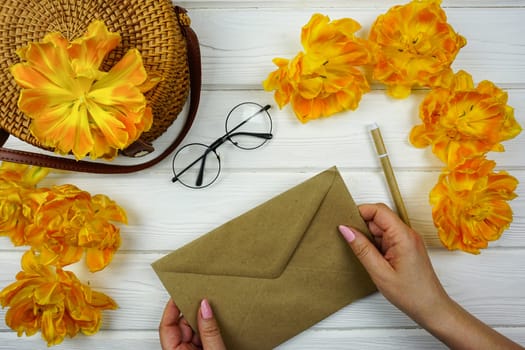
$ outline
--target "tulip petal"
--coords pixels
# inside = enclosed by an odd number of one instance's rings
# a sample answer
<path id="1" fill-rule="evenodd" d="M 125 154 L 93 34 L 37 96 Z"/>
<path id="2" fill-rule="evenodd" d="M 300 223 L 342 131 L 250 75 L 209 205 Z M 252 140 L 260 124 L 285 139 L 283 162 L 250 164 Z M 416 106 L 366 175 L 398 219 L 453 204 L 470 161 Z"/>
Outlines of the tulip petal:
<path id="1" fill-rule="evenodd" d="M 143 65 L 141 56 L 138 50 L 134 49 L 130 49 L 116 65 L 112 67 L 108 74 L 98 81 L 93 86 L 93 90 L 101 89 L 114 86 L 117 86 L 125 82 L 135 86 L 139 86 L 145 82 L 148 77 Z"/>
<path id="2" fill-rule="evenodd" d="M 108 108 L 106 109 L 102 108 L 99 104 L 88 101 L 87 105 L 90 118 L 100 131 L 109 145 L 114 148 L 120 149 L 126 147 L 128 143 L 129 137 L 128 133 L 125 130 L 124 124 L 117 117 L 118 114 Z"/>
<path id="3" fill-rule="evenodd" d="M 73 41 L 69 47 L 68 52 L 71 59 L 71 64 L 76 74 L 80 76 L 93 77 L 97 75 L 98 68 L 102 63 L 107 54 L 117 47 L 120 42 L 120 34 L 109 32 L 102 21 L 97 20 L 92 22 L 88 27 L 87 33 L 82 37 Z"/>

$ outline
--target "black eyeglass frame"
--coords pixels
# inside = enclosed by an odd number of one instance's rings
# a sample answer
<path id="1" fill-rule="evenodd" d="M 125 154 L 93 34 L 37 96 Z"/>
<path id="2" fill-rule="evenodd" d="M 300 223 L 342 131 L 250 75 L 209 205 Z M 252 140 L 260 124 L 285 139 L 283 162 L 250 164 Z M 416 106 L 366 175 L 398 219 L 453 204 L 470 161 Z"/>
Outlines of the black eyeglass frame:
<path id="1" fill-rule="evenodd" d="M 197 189 L 206 188 L 216 181 L 221 171 L 221 158 L 215 150 L 227 141 L 229 141 L 235 146 L 241 149 L 248 150 L 253 150 L 260 147 L 273 137 L 272 131 L 273 125 L 272 119 L 268 111 L 272 107 L 268 104 L 264 106 L 254 102 L 243 102 L 233 107 L 228 114 L 225 123 L 225 134 L 217 139 L 209 145 L 198 143 L 191 143 L 184 146 L 175 153 L 172 162 L 172 168 L 174 175 L 172 179 L 172 183 L 178 182 L 187 187 Z M 205 148 L 204 153 L 194 161 L 177 173 L 175 170 L 175 161 L 180 152 L 186 148 L 195 145 L 201 146 Z M 237 130 L 258 114 L 263 112 L 267 114 L 269 122 L 269 132 L 265 133 L 239 132 L 234 132 Z M 239 107 L 246 104 L 252 104 L 258 106 L 260 109 L 245 119 L 228 131 L 228 121 L 235 110 Z M 202 186 L 206 161 L 207 157 L 212 151 L 218 161 L 218 170 L 216 176 L 206 185 Z M 196 165 L 200 160 L 201 163 L 195 185 L 191 186 L 184 182 L 179 180 L 180 176 L 187 172 L 191 168 Z M 264 139 L 263 142 L 254 147 L 243 147 L 237 142 L 231 139 L 236 136 L 249 136 Z"/>

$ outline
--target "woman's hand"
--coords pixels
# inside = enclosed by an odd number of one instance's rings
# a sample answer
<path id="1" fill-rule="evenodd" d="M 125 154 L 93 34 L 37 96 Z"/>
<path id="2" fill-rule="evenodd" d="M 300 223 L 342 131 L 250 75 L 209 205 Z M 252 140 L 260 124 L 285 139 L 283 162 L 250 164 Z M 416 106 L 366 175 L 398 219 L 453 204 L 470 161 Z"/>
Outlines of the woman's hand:
<path id="1" fill-rule="evenodd" d="M 159 327 L 160 342 L 163 350 L 193 350 L 197 349 L 212 350 L 225 350 L 226 348 L 221 336 L 220 331 L 208 301 L 205 298 L 201 303 L 198 315 L 198 326 L 200 337 L 194 333 L 186 320 L 171 298 L 165 308 Z"/>
<path id="2" fill-rule="evenodd" d="M 375 242 L 375 246 L 362 234 L 356 230 L 345 227 L 339 227 L 342 233 L 349 242 L 356 255 L 364 265 L 379 290 L 387 299 L 417 322 L 424 321 L 426 316 L 431 316 L 434 310 L 449 302 L 449 298 L 435 273 L 421 237 L 384 204 L 376 204 L 374 205 L 361 205 L 359 208 L 361 215 L 367 224 Z"/>
<path id="3" fill-rule="evenodd" d="M 475 349 L 480 350 L 509 349 L 524 349 L 474 317 L 448 296 L 434 271 L 423 241 L 419 234 L 402 222 L 400 218 L 384 204 L 367 205 L 359 206 L 360 214 L 366 222 L 373 237 L 375 245 L 356 229 L 340 226 L 339 229 L 360 261 L 363 265 L 380 291 L 389 301 L 452 349 Z"/>

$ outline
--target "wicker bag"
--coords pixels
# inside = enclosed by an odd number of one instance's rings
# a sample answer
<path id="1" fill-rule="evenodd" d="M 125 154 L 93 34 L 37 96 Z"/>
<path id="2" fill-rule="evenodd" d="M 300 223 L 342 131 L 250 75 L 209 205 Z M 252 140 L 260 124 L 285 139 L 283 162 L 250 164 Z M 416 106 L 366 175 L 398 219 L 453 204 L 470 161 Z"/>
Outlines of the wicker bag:
<path id="1" fill-rule="evenodd" d="M 140 139 L 120 153 L 126 156 L 136 156 L 153 152 L 152 142 L 170 127 L 185 105 L 191 86 L 191 97 L 188 115 L 181 129 L 173 136 L 171 144 L 154 158 L 139 164 L 121 165 L 98 162 L 77 161 L 71 158 L 0 148 L 0 159 L 15 162 L 69 170 L 102 173 L 125 173 L 140 170 L 158 163 L 172 152 L 180 143 L 190 128 L 196 115 L 200 94 L 201 77 L 199 44 L 196 35 L 190 27 L 190 21 L 184 9 L 173 6 L 170 0 L 5 0 L 0 5 L 0 77 L 4 83 L 0 92 L 0 146 L 4 145 L 10 134 L 35 146 L 46 149 L 29 131 L 30 118 L 22 113 L 17 105 L 21 89 L 14 80 L 8 68 L 20 61 L 15 51 L 31 42 L 39 42 L 48 32 L 60 32 L 70 41 L 83 35 L 92 20 L 102 20 L 110 31 L 120 33 L 122 39 L 118 47 L 109 54 L 101 68 L 106 71 L 122 58 L 129 49 L 136 48 L 142 53 L 144 68 L 162 74 L 163 80 L 145 95 L 153 110 L 153 124 L 150 130 L 142 134 Z"/>

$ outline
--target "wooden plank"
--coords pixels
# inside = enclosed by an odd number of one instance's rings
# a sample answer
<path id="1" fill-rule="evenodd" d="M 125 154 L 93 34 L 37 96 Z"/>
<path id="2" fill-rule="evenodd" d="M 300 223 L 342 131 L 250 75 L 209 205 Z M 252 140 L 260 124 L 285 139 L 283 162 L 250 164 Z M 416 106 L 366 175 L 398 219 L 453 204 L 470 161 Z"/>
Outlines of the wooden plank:
<path id="1" fill-rule="evenodd" d="M 201 8 L 216 8 L 220 9 L 227 8 L 320 8 L 356 8 L 379 9 L 384 11 L 393 6 L 407 3 L 410 1 L 390 0 L 376 0 L 372 2 L 367 2 L 360 0 L 331 0 L 328 2 L 324 0 L 268 0 L 266 1 L 254 0 L 173 0 L 174 4 L 190 9 Z M 494 0 L 481 1 L 477 0 L 444 0 L 441 5 L 444 8 L 491 8 L 496 7 L 500 8 L 509 7 L 521 7 L 525 6 L 524 0 L 504 0 L 500 1 Z"/>
<path id="2" fill-rule="evenodd" d="M 128 212 L 129 225 L 122 225 L 122 250 L 161 250 L 172 249 L 188 242 L 316 174 L 317 170 L 305 169 L 300 172 L 250 170 L 234 171 L 226 169 L 222 173 L 216 183 L 204 190 L 193 190 L 170 182 L 170 173 L 166 171 L 145 172 L 129 176 L 115 176 L 84 174 L 53 174 L 41 186 L 50 186 L 54 184 L 72 183 L 93 194 L 103 193 L 114 199 Z M 398 171 L 397 178 L 414 228 L 423 235 L 427 244 L 431 247 L 441 247 L 432 219 L 428 195 L 439 175 L 439 172 L 422 172 Z M 369 203 L 384 202 L 393 207 L 383 174 L 379 171 L 359 171 L 347 168 L 341 168 L 342 174 L 352 195 L 357 203 Z M 515 214 L 513 223 L 500 240 L 491 243 L 490 247 L 525 247 L 525 205 L 524 201 L 515 200 L 510 202 Z M 512 171 L 521 182 L 525 183 L 525 171 Z M 518 198 L 525 197 L 524 187 L 520 186 L 517 190 Z M 2 245 L 3 249 L 10 249 L 7 243 Z"/>
<path id="3" fill-rule="evenodd" d="M 206 87 L 236 89 L 242 86 L 246 88 L 259 88 L 266 76 L 276 68 L 271 62 L 274 57 L 292 58 L 301 50 L 300 39 L 300 28 L 308 22 L 313 12 L 320 12 L 329 16 L 333 19 L 349 17 L 358 21 L 364 27 L 358 34 L 362 37 L 366 37 L 370 27 L 378 15 L 382 14 L 385 10 L 365 8 L 280 8 L 270 9 L 258 7 L 248 9 L 198 8 L 190 9 L 192 24 L 200 39 L 203 59 L 203 81 Z M 522 19 L 525 18 L 525 8 L 521 7 L 507 8 L 450 8 L 446 11 L 449 23 L 462 35 L 467 38 L 468 44 L 459 53 L 454 64 L 456 70 L 463 69 L 468 71 L 478 80 L 488 79 L 508 87 L 522 87 L 525 83 L 525 64 L 521 58 L 525 53 L 525 42 Z"/>
<path id="4" fill-rule="evenodd" d="M 360 350 L 364 349 L 371 350 L 398 349 L 428 350 L 445 349 L 449 349 L 427 332 L 421 329 L 376 329 L 372 330 L 358 330 L 347 332 L 329 330 L 313 331 L 306 332 L 290 340 L 284 344 L 276 348 L 276 350 L 292 350 L 290 349 L 312 350 L 327 349 L 327 343 L 330 349 L 339 350 Z M 522 328 L 516 329 L 496 329 L 513 340 L 521 343 L 525 343 L 525 336 L 519 332 L 523 332 Z"/>
<path id="5" fill-rule="evenodd" d="M 523 258 L 523 249 L 495 249 L 486 251 L 477 256 L 456 252 L 448 252 L 441 249 L 429 251 L 437 273 L 449 294 L 467 309 L 488 324 L 496 326 L 523 327 L 523 315 L 525 311 L 525 302 L 522 291 L 525 290 L 525 267 L 515 262 Z M 104 270 L 93 274 L 86 271 L 82 264 L 74 264 L 69 270 L 76 272 L 79 279 L 96 290 L 107 294 L 116 300 L 120 307 L 117 311 L 104 311 L 103 330 L 139 330 L 156 329 L 168 295 L 150 266 L 152 262 L 164 255 L 164 253 L 122 252 L 116 255 L 112 263 Z M 316 329 L 409 328 L 415 327 L 415 323 L 393 306 L 381 294 L 375 294 L 367 298 L 360 300 L 341 310 L 315 326 Z M 21 252 L 3 252 L 0 256 L 0 264 L 3 268 L 0 283 L 2 288 L 13 282 L 18 271 Z M 7 329 L 3 321 L 0 325 L 0 332 Z M 1 309 L 0 319 L 4 318 L 6 309 Z"/>
<path id="6" fill-rule="evenodd" d="M 359 108 L 355 111 L 344 112 L 334 116 L 302 124 L 296 119 L 290 105 L 280 111 L 273 100 L 273 94 L 259 90 L 257 91 L 204 91 L 198 116 L 183 144 L 194 142 L 210 144 L 225 132 L 224 125 L 226 117 L 231 108 L 241 102 L 252 101 L 272 105 L 270 112 L 272 116 L 274 138 L 263 147 L 253 151 L 241 151 L 228 142 L 218 149 L 224 169 L 295 169 L 322 168 L 332 166 L 362 168 L 378 170 L 380 166 L 368 132 L 369 123 L 377 122 L 380 126 L 386 145 L 390 152 L 390 158 L 395 169 L 416 170 L 440 170 L 444 164 L 432 153 L 430 148 L 420 149 L 413 147 L 408 141 L 410 130 L 421 122 L 418 116 L 418 108 L 425 95 L 422 91 L 404 100 L 394 100 L 387 97 L 383 92 L 375 91 L 364 96 Z M 490 152 L 487 157 L 497 161 L 498 168 L 507 170 L 522 169 L 525 164 L 525 138 L 522 134 L 515 138 L 503 143 L 506 151 L 502 153 Z M 515 118 L 525 128 L 525 89 L 509 90 L 509 105 L 515 108 Z M 160 151 L 168 145 L 181 125 L 186 114 L 183 112 L 172 129 L 154 143 Z M 33 148 L 13 138 L 7 144 L 11 147 L 24 150 L 32 150 Z M 171 171 L 171 156 L 153 170 Z"/>
<path id="7" fill-rule="evenodd" d="M 351 350 L 361 350 L 365 348 L 370 350 L 399 349 L 418 350 L 427 349 L 431 350 L 447 348 L 424 330 L 418 329 L 371 329 L 367 330 L 344 331 L 338 330 L 309 330 L 302 333 L 276 348 L 276 350 L 314 350 L 327 349 L 327 345 L 330 344 L 330 349 Z M 158 331 L 101 331 L 93 336 L 79 335 L 72 339 L 67 339 L 61 344 L 52 348 L 59 350 L 75 350 L 132 349 L 159 349 Z M 45 343 L 36 335 L 32 337 L 26 337 L 18 338 L 14 332 L 0 332 L 0 350 L 45 349 Z M 525 345 L 525 327 L 495 329 L 499 332 L 520 343 Z"/>

